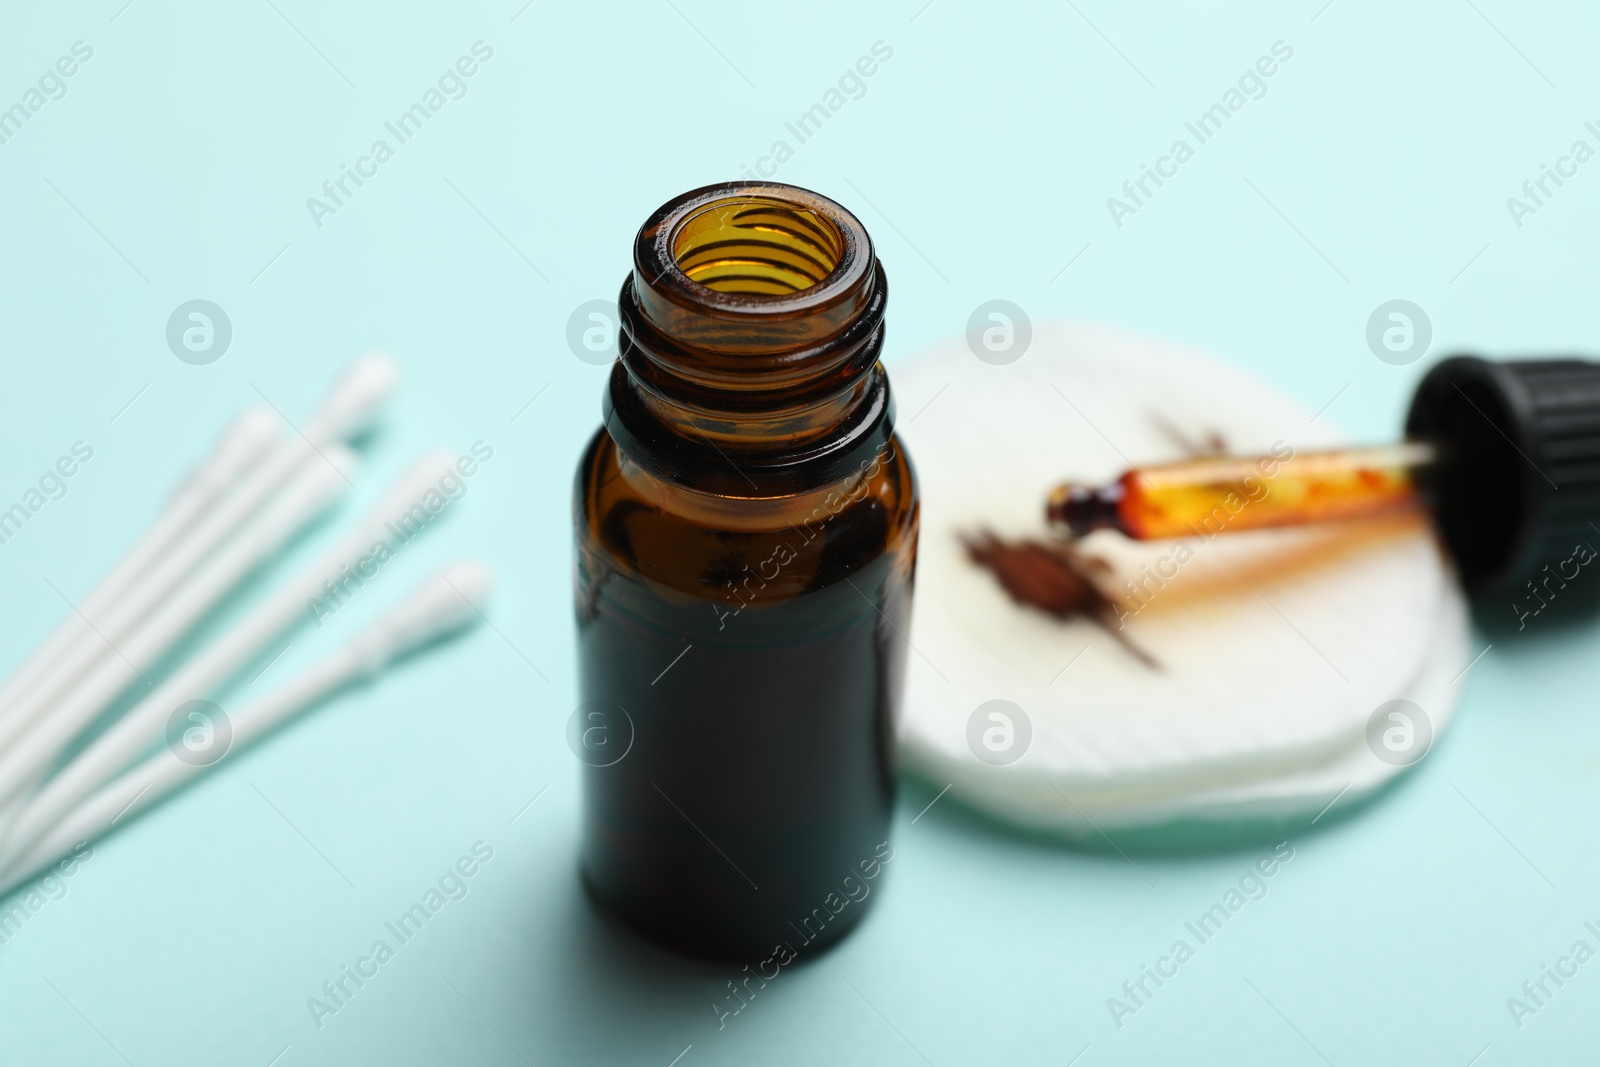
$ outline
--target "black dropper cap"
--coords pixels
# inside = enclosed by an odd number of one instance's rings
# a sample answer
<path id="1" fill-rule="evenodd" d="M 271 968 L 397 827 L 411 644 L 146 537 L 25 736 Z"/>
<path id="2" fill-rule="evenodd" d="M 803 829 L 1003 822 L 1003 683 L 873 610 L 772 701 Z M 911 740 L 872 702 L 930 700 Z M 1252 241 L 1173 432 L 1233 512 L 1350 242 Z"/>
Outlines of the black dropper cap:
<path id="1" fill-rule="evenodd" d="M 1600 512 L 1600 363 L 1575 358 L 1498 362 L 1465 355 L 1448 358 L 1431 369 L 1417 388 L 1406 422 L 1407 437 L 1434 443 L 1439 448 L 1439 461 L 1419 479 L 1432 505 L 1437 526 L 1455 558 L 1463 585 L 1470 594 L 1525 597 L 1538 592 L 1591 602 L 1600 599 L 1600 581 L 1587 571 L 1600 571 Z"/>

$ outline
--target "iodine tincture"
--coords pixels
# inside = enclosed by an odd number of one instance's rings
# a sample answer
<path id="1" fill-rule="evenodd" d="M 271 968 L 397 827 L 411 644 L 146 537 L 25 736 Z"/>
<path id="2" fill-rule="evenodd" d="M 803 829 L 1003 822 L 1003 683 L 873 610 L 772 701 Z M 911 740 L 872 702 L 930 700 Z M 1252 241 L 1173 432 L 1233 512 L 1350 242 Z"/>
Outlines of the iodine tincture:
<path id="1" fill-rule="evenodd" d="M 884 270 L 860 221 L 833 200 L 776 183 L 728 183 L 688 192 L 657 209 L 636 236 L 632 272 L 621 289 L 619 351 L 603 401 L 604 423 L 581 458 L 575 488 L 575 583 L 581 703 L 569 724 L 569 741 L 585 764 L 581 876 L 599 904 L 650 939 L 699 955 L 758 960 L 782 941 L 803 951 L 834 942 L 862 918 L 870 898 L 835 908 L 841 890 L 884 855 L 895 790 L 894 723 L 902 688 L 918 523 L 916 476 L 898 438 L 882 352 L 887 291 Z"/>

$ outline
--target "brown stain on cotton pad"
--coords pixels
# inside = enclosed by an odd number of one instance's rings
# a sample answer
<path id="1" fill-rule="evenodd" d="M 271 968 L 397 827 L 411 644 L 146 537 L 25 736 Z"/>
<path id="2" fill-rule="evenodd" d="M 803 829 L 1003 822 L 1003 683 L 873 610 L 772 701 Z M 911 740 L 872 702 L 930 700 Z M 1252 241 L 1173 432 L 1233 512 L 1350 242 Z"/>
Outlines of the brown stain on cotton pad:
<path id="1" fill-rule="evenodd" d="M 1115 603 L 1096 583 L 1092 575 L 1110 570 L 1105 561 L 1082 553 L 1069 544 L 1035 540 L 1005 541 L 986 529 L 960 536 L 969 560 L 993 573 L 1013 601 L 1066 621 L 1081 617 L 1097 624 L 1148 668 L 1160 670 L 1160 664 L 1124 634 Z"/>

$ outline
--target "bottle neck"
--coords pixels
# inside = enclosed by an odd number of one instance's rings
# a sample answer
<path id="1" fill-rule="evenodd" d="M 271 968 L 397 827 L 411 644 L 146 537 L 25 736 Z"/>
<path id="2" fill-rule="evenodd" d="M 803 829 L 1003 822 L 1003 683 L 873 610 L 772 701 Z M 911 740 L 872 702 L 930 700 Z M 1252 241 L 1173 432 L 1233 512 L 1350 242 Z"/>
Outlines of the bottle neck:
<path id="1" fill-rule="evenodd" d="M 888 443 L 893 421 L 887 378 L 880 364 L 888 286 L 867 234 L 856 218 L 831 200 L 789 185 L 729 183 L 691 192 L 661 207 L 641 229 L 635 245 L 634 268 L 619 297 L 621 356 L 613 370 L 605 405 L 606 426 L 626 456 L 657 477 L 683 486 L 731 496 L 770 496 L 816 489 L 846 477 Z"/>

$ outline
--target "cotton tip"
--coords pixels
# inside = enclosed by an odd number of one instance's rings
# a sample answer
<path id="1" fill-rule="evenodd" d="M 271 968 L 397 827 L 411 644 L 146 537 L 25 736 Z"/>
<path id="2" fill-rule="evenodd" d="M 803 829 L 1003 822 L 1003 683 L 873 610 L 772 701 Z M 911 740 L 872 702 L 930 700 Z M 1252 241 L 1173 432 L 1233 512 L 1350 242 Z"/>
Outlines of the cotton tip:
<path id="1" fill-rule="evenodd" d="M 456 609 L 463 620 L 479 617 L 480 609 L 488 600 L 492 592 L 494 582 L 493 573 L 486 563 L 476 560 L 466 560 L 449 565 L 437 573 L 436 577 L 447 585 L 457 594 L 458 602 Z"/>
<path id="2" fill-rule="evenodd" d="M 250 465 L 264 454 L 278 438 L 282 429 L 283 419 L 277 410 L 266 402 L 246 408 L 221 433 L 214 448 L 212 462 L 214 471 L 224 477 L 231 477 Z"/>
<path id="3" fill-rule="evenodd" d="M 328 440 L 351 437 L 361 431 L 397 388 L 401 375 L 397 362 L 385 352 L 367 352 L 353 360 L 330 390 L 310 422 L 317 432 L 308 436 Z"/>
<path id="4" fill-rule="evenodd" d="M 374 672 L 393 659 L 478 620 L 481 606 L 488 598 L 493 585 L 492 571 L 479 561 L 463 561 L 445 567 L 426 580 L 405 599 L 385 613 L 352 641 L 350 651 L 362 660 L 365 671 Z"/>
<path id="5" fill-rule="evenodd" d="M 324 446 L 321 450 L 322 466 L 330 470 L 340 483 L 342 488 L 347 488 L 352 485 L 356 474 L 360 471 L 361 461 L 357 453 L 342 442 L 336 441 Z"/>
<path id="6" fill-rule="evenodd" d="M 322 448 L 320 455 L 313 455 L 273 504 L 268 515 L 279 517 L 291 530 L 333 502 L 348 488 L 359 466 L 359 460 L 352 450 L 340 443 L 335 442 Z M 278 526 L 278 521 L 262 521 L 262 529 L 271 529 Z"/>
<path id="7" fill-rule="evenodd" d="M 209 457 L 194 469 L 172 492 L 173 499 L 185 493 L 195 493 L 208 496 L 227 486 L 243 472 L 255 464 L 279 438 L 283 423 L 282 416 L 269 404 L 263 403 L 249 407 L 227 425 L 217 439 Z"/>
<path id="8" fill-rule="evenodd" d="M 426 497 L 431 489 L 443 499 L 445 491 L 439 483 L 455 470 L 456 456 L 452 453 L 441 450 L 428 453 L 418 458 L 399 475 L 370 513 L 371 519 L 378 522 L 396 521 L 406 516 L 417 506 L 427 507 Z"/>

